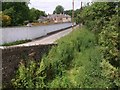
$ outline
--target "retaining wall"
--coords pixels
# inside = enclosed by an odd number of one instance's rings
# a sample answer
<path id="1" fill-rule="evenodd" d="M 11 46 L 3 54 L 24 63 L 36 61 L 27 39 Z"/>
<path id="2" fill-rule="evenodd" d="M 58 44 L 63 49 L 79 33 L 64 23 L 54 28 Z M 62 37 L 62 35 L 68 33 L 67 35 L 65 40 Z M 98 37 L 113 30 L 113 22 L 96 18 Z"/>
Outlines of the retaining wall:
<path id="1" fill-rule="evenodd" d="M 17 47 L 13 47 L 1 49 L 0 50 L 2 50 L 2 81 L 3 85 L 11 86 L 10 83 L 11 79 L 15 77 L 15 73 L 18 68 L 19 64 L 21 61 L 24 62 L 31 60 L 33 60 L 37 61 L 41 60 L 42 56 L 46 53 L 48 53 L 49 49 L 53 46 L 55 46 L 55 44 L 51 44 L 47 45 L 41 45 L 31 46 Z"/>

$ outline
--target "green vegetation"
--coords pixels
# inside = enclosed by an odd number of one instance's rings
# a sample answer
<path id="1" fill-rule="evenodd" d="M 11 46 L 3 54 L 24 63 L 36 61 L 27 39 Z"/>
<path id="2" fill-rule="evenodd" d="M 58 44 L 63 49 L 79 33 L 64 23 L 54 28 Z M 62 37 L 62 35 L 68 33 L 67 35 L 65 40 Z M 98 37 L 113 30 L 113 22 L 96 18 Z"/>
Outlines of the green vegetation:
<path id="1" fill-rule="evenodd" d="M 17 72 L 16 77 L 12 80 L 12 84 L 14 88 L 44 88 L 42 87 L 51 88 L 120 88 L 120 46 L 119 48 L 120 42 L 120 17 L 118 12 L 119 10 L 118 6 L 120 6 L 120 2 L 103 2 L 99 3 L 97 2 L 90 5 L 92 6 L 87 6 L 82 9 L 81 13 L 77 15 L 80 22 L 84 24 L 84 26 L 80 28 L 82 29 L 77 29 L 67 36 L 64 37 L 57 41 L 58 45 L 53 47 L 49 52 L 49 53 L 42 58 L 39 62 L 31 61 L 26 65 L 23 63 L 20 64 L 20 68 Z"/>
<path id="2" fill-rule="evenodd" d="M 101 46 L 101 50 L 103 51 L 103 58 L 109 61 L 112 65 L 116 67 L 120 67 L 120 54 L 119 50 L 120 50 L 119 46 L 120 40 L 119 35 L 120 37 L 120 30 L 119 32 L 120 26 L 120 18 L 119 14 L 120 14 L 118 11 L 119 10 L 118 5 L 120 5 L 120 2 L 103 2 L 99 3 L 96 3 L 92 4 L 92 6 L 85 7 L 83 11 L 81 12 L 80 17 L 85 26 L 90 29 L 93 33 L 95 33 L 97 39 L 97 43 Z"/>
<path id="3" fill-rule="evenodd" d="M 26 88 L 30 88 L 30 87 L 34 88 L 47 87 L 57 88 L 62 87 L 66 88 L 69 87 L 84 87 L 82 88 L 89 86 L 90 83 L 93 83 L 90 87 L 94 87 L 94 86 L 98 87 L 94 83 L 96 81 L 96 82 L 100 81 L 100 74 L 101 66 L 100 68 L 101 55 L 97 46 L 95 46 L 96 42 L 94 34 L 84 28 L 83 29 L 79 29 L 75 31 L 69 35 L 63 38 L 58 41 L 58 46 L 56 46 L 52 48 L 47 56 L 43 58 L 41 62 L 39 63 L 40 65 L 41 66 L 37 67 L 36 63 L 32 61 L 28 65 L 24 66 L 22 63 L 17 73 L 17 75 L 15 79 L 13 79 L 13 83 L 14 87 Z M 94 77 L 95 75 L 97 79 L 93 81 Z M 102 84 L 102 80 L 103 80 L 101 77 L 101 83 L 98 84 Z M 87 81 L 88 79 L 90 82 Z M 87 82 L 86 83 L 86 84 L 83 83 Z M 38 84 L 40 85 L 35 85 Z M 69 38 L 69 42 L 68 40 Z M 33 67 L 34 65 L 34 69 Z M 61 84 L 60 82 L 61 80 Z"/>
<path id="4" fill-rule="evenodd" d="M 2 14 L 0 14 L 0 21 L 1 19 L 3 23 L 2 24 L 3 27 L 12 26 L 20 26 L 25 24 L 25 22 L 29 23 L 27 22 L 32 22 L 36 20 L 41 16 L 45 16 L 46 15 L 44 11 L 41 11 L 34 8 L 30 9 L 29 10 L 28 3 L 24 2 L 2 2 Z"/>
<path id="5" fill-rule="evenodd" d="M 32 41 L 30 40 L 20 40 L 18 41 L 13 42 L 9 43 L 6 43 L 0 46 L 9 46 L 21 44 Z"/>
<path id="6" fill-rule="evenodd" d="M 58 14 L 63 14 L 64 10 L 64 7 L 60 5 L 58 5 L 53 12 L 54 15 L 55 13 Z"/>
<path id="7" fill-rule="evenodd" d="M 80 22 L 80 18 L 79 15 L 82 9 L 76 9 L 74 12 L 74 21 L 78 24 Z M 65 9 L 64 14 L 70 15 L 72 18 L 72 11 L 74 10 L 66 10 Z"/>
<path id="8" fill-rule="evenodd" d="M 46 15 L 44 11 L 37 10 L 39 9 L 31 8 L 30 11 L 29 15 L 29 19 L 30 21 L 34 21 L 35 23 L 35 20 L 38 20 L 40 16 L 46 16 Z"/>
<path id="9" fill-rule="evenodd" d="M 2 13 L 9 16 L 11 19 L 11 24 L 8 26 L 17 26 L 22 25 L 24 21 L 29 19 L 28 15 L 29 17 L 29 9 L 25 2 L 3 2 L 2 5 Z M 7 25 L 2 25 L 5 26 Z"/>
<path id="10" fill-rule="evenodd" d="M 11 24 L 11 20 L 10 16 L 6 15 L 4 15 L 1 11 L 0 13 L 0 21 L 1 19 L 0 25 L 3 26 L 1 25 L 5 26 L 9 26 Z"/>

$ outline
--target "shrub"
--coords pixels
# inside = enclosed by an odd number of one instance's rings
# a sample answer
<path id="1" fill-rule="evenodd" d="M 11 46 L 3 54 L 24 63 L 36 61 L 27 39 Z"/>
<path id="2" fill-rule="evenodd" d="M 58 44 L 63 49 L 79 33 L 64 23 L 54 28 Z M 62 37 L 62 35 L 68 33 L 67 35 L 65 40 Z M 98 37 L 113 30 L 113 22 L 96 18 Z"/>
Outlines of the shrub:
<path id="1" fill-rule="evenodd" d="M 7 26 L 11 25 L 11 17 L 7 15 L 5 15 L 2 13 L 0 13 L 0 19 L 2 22 L 1 26 L 2 25 L 3 26 Z"/>
<path id="2" fill-rule="evenodd" d="M 45 87 L 44 80 L 45 76 L 43 77 L 41 77 L 42 71 L 42 63 L 41 66 L 37 65 L 34 61 L 31 61 L 26 64 L 28 65 L 24 65 L 23 63 L 21 63 L 16 75 L 15 79 L 12 79 L 12 84 L 14 88 L 41 88 Z"/>
<path id="3" fill-rule="evenodd" d="M 110 63 L 114 66 L 119 67 L 120 63 L 120 59 L 119 52 L 120 54 L 119 49 L 119 37 L 120 33 L 119 32 L 118 23 L 119 17 L 115 15 L 111 18 L 111 19 L 109 23 L 104 26 L 100 34 L 99 35 L 99 43 L 101 46 L 101 50 L 102 50 L 104 55 L 103 56 L 106 60 L 110 61 Z"/>

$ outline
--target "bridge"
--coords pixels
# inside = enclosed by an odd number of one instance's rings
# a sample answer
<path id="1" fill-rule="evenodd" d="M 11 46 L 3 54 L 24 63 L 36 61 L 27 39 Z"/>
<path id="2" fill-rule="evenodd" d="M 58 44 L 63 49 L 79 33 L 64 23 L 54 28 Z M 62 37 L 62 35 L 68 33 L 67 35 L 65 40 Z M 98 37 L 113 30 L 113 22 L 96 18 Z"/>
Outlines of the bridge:
<path id="1" fill-rule="evenodd" d="M 2 53 L 1 58 L 3 60 L 0 60 L 2 63 L 2 68 L 0 68 L 0 70 L 2 70 L 3 77 L 2 80 L 4 84 L 8 84 L 15 75 L 15 71 L 16 71 L 18 67 L 20 62 L 23 61 L 23 62 L 27 60 L 29 61 L 30 60 L 40 61 L 43 55 L 48 53 L 52 46 L 56 46 L 57 44 L 54 42 L 58 39 L 59 39 L 64 36 L 70 33 L 71 31 L 72 33 L 72 28 L 69 27 L 68 29 L 64 29 L 53 33 L 51 33 L 47 35 L 37 39 L 35 39 L 30 42 L 18 45 L 10 46 L 1 46 L 0 49 L 0 53 Z M 77 27 L 76 25 L 75 29 Z"/>

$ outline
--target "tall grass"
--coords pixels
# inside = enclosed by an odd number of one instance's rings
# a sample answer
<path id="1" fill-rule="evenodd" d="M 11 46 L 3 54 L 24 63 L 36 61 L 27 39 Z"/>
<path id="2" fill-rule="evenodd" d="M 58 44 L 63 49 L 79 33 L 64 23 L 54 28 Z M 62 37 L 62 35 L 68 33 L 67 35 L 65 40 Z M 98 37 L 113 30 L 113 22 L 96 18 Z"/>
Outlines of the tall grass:
<path id="1" fill-rule="evenodd" d="M 101 88 L 114 87 L 114 82 L 109 80 L 111 80 L 112 79 L 106 78 L 107 77 L 105 76 L 110 74 L 105 72 L 108 71 L 110 71 L 111 69 L 109 70 L 103 66 L 106 66 L 111 67 L 113 71 L 117 71 L 117 69 L 113 68 L 106 62 L 102 62 L 102 54 L 99 47 L 96 43 L 96 40 L 95 35 L 84 27 L 83 28 L 73 31 L 73 32 L 57 41 L 59 45 L 52 47 L 47 56 L 46 54 L 39 63 L 34 62 L 28 63 L 28 65 L 21 64 L 16 76 L 12 81 L 12 83 L 13 87 L 18 88 L 44 88 L 42 87 L 51 88 Z M 114 81 L 119 84 L 118 80 Z"/>

